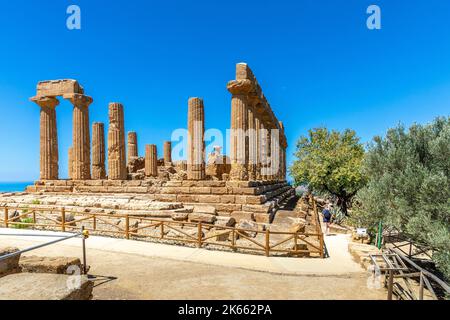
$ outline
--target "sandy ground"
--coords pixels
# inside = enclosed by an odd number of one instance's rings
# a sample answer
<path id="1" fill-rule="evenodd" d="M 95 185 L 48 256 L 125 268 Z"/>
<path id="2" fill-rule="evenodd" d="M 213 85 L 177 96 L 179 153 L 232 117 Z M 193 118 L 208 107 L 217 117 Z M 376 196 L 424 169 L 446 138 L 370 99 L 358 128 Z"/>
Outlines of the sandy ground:
<path id="1" fill-rule="evenodd" d="M 322 299 L 373 299 L 386 300 L 386 290 L 367 289 L 367 281 L 369 274 L 363 271 L 354 272 L 353 265 L 348 266 L 353 272 L 327 273 L 314 275 L 310 274 L 306 275 L 278 272 L 257 271 L 228 265 L 212 264 L 146 255 L 135 253 L 127 253 L 98 248 L 88 248 L 88 264 L 92 267 L 89 272 L 95 282 L 94 299 L 230 299 L 234 300 L 245 299 Z M 27 255 L 72 256 L 80 256 L 80 247 L 72 244 L 62 243 L 34 251 Z M 3 245 L 14 245 L 22 249 L 43 242 L 35 240 L 1 236 L 0 241 Z M 326 260 L 316 259 L 292 259 L 300 265 L 309 263 L 326 264 Z M 237 260 L 248 257 L 245 255 L 234 255 Z M 173 249 L 173 246 L 159 245 L 159 248 Z M 124 242 L 130 247 L 137 243 L 133 241 Z M 212 252 L 201 250 L 207 257 Z"/>

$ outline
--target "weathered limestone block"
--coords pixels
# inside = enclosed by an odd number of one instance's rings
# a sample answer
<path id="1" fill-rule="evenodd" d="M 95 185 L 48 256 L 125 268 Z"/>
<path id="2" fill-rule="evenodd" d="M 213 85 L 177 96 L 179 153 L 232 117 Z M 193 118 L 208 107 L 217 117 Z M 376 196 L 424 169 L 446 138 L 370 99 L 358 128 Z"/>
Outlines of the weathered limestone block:
<path id="1" fill-rule="evenodd" d="M 88 280 L 87 276 L 79 276 L 79 286 L 67 286 L 70 281 L 70 275 L 37 273 L 21 273 L 7 276 L 1 279 L 0 292 L 0 300 L 88 300 L 92 298 L 92 292 L 94 284 L 92 281 Z"/>
<path id="2" fill-rule="evenodd" d="M 19 265 L 20 255 L 5 259 L 7 260 L 4 260 L 0 261 L 0 278 L 8 275 L 21 272 L 20 266 Z M 18 248 L 6 247 L 0 247 L 0 256 L 2 256 L 18 252 L 19 250 Z M 0 280 L 3 281 L 4 279 Z M 0 296 L 1 298 L 1 293 Z"/>
<path id="3" fill-rule="evenodd" d="M 239 231 L 241 233 L 249 237 L 255 238 L 257 236 L 258 226 L 256 223 L 250 220 L 247 220 L 244 219 L 240 220 L 236 227 Z"/>
<path id="4" fill-rule="evenodd" d="M 124 116 L 123 105 L 119 103 L 109 103 L 109 119 L 108 142 L 108 178 L 111 180 L 126 180 L 127 176 L 125 150 Z"/>
<path id="5" fill-rule="evenodd" d="M 104 123 L 95 122 L 97 123 L 93 123 L 92 136 L 92 178 L 95 180 L 101 180 L 106 178 L 105 161 L 105 144 L 104 127 Z"/>
<path id="6" fill-rule="evenodd" d="M 194 212 L 189 214 L 189 221 L 194 222 L 200 222 L 209 224 L 213 224 L 216 220 L 216 216 L 210 214 L 198 213 Z"/>
<path id="7" fill-rule="evenodd" d="M 137 158 L 138 158 L 138 152 L 137 137 L 137 133 L 135 132 L 128 132 L 127 147 L 128 145 L 128 152 L 127 157 L 128 155 L 127 162 L 128 166 L 130 165 L 131 161 Z"/>
<path id="8" fill-rule="evenodd" d="M 215 224 L 216 226 L 225 227 L 231 227 L 235 226 L 236 222 L 235 218 L 231 217 L 227 217 L 219 216 L 215 218 L 217 219 L 216 220 Z"/>
<path id="9" fill-rule="evenodd" d="M 214 179 L 215 180 L 222 180 L 222 176 L 226 171 L 226 163 L 227 157 L 222 155 L 221 156 L 221 152 L 220 147 L 214 147 L 214 151 L 209 155 L 207 164 L 206 169 L 206 175 Z"/>
<path id="10" fill-rule="evenodd" d="M 189 213 L 185 212 L 176 212 L 172 214 L 171 218 L 175 221 L 187 221 L 188 219 Z"/>
<path id="11" fill-rule="evenodd" d="M 196 213 L 200 213 L 205 214 L 216 215 L 217 214 L 216 209 L 214 206 L 196 205 L 193 208 L 193 212 Z"/>
<path id="12" fill-rule="evenodd" d="M 158 172 L 157 161 L 158 161 L 157 156 L 157 146 L 155 145 L 148 145 L 146 146 L 145 167 L 145 175 L 149 177 L 156 177 L 158 176 Z"/>
<path id="13" fill-rule="evenodd" d="M 166 141 L 165 143 L 164 141 L 164 165 L 167 166 L 171 166 L 172 164 L 172 144 L 170 141 Z"/>
<path id="14" fill-rule="evenodd" d="M 22 268 L 22 272 L 35 273 L 43 273 L 64 274 L 68 274 L 68 269 L 71 265 L 80 269 L 77 270 L 81 270 L 81 263 L 79 258 L 57 257 L 47 257 L 29 256 L 25 256 L 20 259 L 19 263 L 21 268 Z"/>
<path id="15" fill-rule="evenodd" d="M 128 163 L 127 168 L 129 174 L 133 173 L 137 173 L 140 170 L 145 169 L 145 157 L 138 157 L 136 158 L 130 159 Z"/>
<path id="16" fill-rule="evenodd" d="M 266 213 L 254 213 L 255 220 L 258 224 L 259 223 L 269 224 L 271 219 L 270 218 L 270 214 Z"/>
<path id="17" fill-rule="evenodd" d="M 234 211 L 231 213 L 231 217 L 233 217 L 238 223 L 242 220 L 253 221 L 255 220 L 254 213 L 250 212 L 240 211 Z"/>
<path id="18" fill-rule="evenodd" d="M 204 142 L 204 121 L 205 121 L 203 100 L 198 98 L 189 98 L 188 115 L 188 158 L 187 162 L 188 180 L 205 180 L 205 170 L 204 151 L 205 147 Z"/>
<path id="19" fill-rule="evenodd" d="M 68 79 L 64 79 L 60 80 L 40 81 L 37 86 L 37 96 L 45 96 L 52 97 L 61 96 L 65 94 L 74 94 L 72 93 L 85 94 L 83 89 L 76 80 Z"/>
<path id="20" fill-rule="evenodd" d="M 56 112 L 55 108 L 59 103 L 58 99 L 50 97 L 45 97 L 37 96 L 30 99 L 41 107 L 40 112 L 40 180 L 58 180 L 58 140 L 57 135 Z"/>

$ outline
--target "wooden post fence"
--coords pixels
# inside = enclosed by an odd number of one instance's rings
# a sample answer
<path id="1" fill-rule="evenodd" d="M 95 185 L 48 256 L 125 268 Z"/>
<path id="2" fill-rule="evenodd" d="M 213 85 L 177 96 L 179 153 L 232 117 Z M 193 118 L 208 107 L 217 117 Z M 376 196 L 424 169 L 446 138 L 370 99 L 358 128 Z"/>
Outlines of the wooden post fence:
<path id="1" fill-rule="evenodd" d="M 9 208 L 5 207 L 4 215 L 4 219 L 5 227 L 8 228 L 9 228 L 9 224 L 8 222 L 9 216 L 8 209 Z"/>
<path id="2" fill-rule="evenodd" d="M 64 233 L 65 231 L 65 224 L 66 222 L 65 209 L 63 206 L 61 209 L 61 228 Z"/>

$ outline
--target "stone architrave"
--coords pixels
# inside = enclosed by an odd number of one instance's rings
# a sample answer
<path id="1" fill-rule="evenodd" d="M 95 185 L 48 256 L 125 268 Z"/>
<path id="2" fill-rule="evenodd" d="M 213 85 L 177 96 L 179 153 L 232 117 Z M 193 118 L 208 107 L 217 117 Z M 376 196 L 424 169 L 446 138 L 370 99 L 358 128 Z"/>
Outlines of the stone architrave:
<path id="1" fill-rule="evenodd" d="M 105 161 L 105 144 L 104 127 L 104 123 L 95 122 L 97 123 L 93 123 L 92 136 L 92 179 L 97 180 L 102 180 L 106 178 Z"/>
<path id="2" fill-rule="evenodd" d="M 204 114 L 204 104 L 202 99 L 198 98 L 190 98 L 188 104 L 188 135 L 187 168 L 188 180 L 205 180 L 205 163 L 204 126 L 205 117 Z"/>
<path id="3" fill-rule="evenodd" d="M 53 97 L 37 96 L 29 99 L 39 105 L 41 109 L 40 110 L 40 180 L 57 180 L 59 175 L 58 162 L 58 139 L 57 134 L 56 111 L 56 107 L 59 103 L 59 100 Z"/>
<path id="4" fill-rule="evenodd" d="M 125 143 L 124 120 L 124 114 L 123 105 L 119 103 L 109 103 L 109 118 L 108 141 L 108 179 L 113 180 L 127 180 L 127 173 L 125 151 Z"/>

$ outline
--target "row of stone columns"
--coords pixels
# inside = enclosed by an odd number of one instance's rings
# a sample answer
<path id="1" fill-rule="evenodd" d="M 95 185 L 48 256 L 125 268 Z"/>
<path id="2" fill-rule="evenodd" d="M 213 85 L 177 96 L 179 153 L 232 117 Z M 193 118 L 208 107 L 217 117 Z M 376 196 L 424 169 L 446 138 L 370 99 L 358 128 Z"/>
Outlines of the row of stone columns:
<path id="1" fill-rule="evenodd" d="M 233 180 L 285 180 L 286 172 L 285 156 L 286 148 L 284 134 L 284 130 L 274 117 L 252 73 L 246 64 L 238 64 L 236 70 L 236 80 L 230 81 L 227 87 L 232 96 L 231 107 L 231 122 L 230 151 L 231 167 L 230 178 Z"/>

